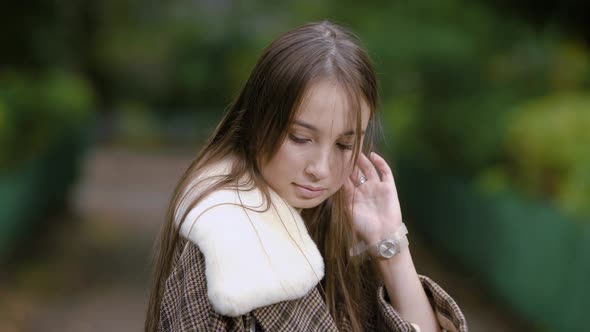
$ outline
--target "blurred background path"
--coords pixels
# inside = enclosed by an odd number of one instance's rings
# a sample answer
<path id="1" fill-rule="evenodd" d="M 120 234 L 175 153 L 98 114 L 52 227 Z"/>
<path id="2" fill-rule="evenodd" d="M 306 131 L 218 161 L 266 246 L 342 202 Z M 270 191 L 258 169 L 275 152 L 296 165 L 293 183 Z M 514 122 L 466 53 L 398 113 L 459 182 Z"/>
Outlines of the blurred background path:
<path id="1" fill-rule="evenodd" d="M 176 182 L 191 160 L 191 152 L 156 153 L 107 148 L 95 148 L 87 154 L 80 180 L 71 194 L 67 211 L 43 221 L 44 227 L 2 274 L 0 291 L 0 332 L 25 331 L 64 331 L 141 331 L 146 307 L 150 255 L 153 241 L 164 218 L 169 197 Z M 419 272 L 430 276 L 452 294 L 466 314 L 471 331 L 532 331 L 531 327 L 520 321 L 503 309 L 502 305 L 493 301 L 468 274 L 455 270 L 452 262 L 439 255 L 414 233 L 411 233 L 412 252 Z"/>

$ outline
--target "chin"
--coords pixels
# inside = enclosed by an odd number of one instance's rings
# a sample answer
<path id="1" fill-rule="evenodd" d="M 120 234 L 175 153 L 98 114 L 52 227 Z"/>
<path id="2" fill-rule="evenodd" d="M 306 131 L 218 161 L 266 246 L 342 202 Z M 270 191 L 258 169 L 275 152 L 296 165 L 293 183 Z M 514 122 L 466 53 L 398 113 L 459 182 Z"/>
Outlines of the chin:
<path id="1" fill-rule="evenodd" d="M 291 206 L 297 209 L 308 209 L 313 208 L 318 206 L 324 202 L 326 198 L 320 198 L 311 200 L 297 199 L 299 198 L 295 199 L 291 202 L 289 202 Z"/>

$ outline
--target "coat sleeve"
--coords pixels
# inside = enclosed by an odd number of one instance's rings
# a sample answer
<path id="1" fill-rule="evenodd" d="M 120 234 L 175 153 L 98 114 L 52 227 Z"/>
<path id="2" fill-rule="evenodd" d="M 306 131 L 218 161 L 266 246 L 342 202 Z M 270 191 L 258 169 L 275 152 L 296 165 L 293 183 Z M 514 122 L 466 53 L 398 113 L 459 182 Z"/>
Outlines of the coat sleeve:
<path id="1" fill-rule="evenodd" d="M 426 294 L 434 310 L 438 323 L 443 331 L 456 332 L 468 332 L 466 320 L 461 310 L 452 297 L 445 292 L 440 286 L 426 276 L 419 275 L 419 277 Z M 388 330 L 395 331 L 413 331 L 420 332 L 420 327 L 402 318 L 389 302 L 387 293 L 382 283 L 377 289 L 378 309 L 381 320 Z"/>
<path id="2" fill-rule="evenodd" d="M 185 240 L 180 240 L 174 260 L 173 269 L 165 284 L 160 310 L 160 316 L 158 330 L 163 332 L 206 331 L 222 331 L 243 332 L 249 330 L 249 325 L 253 320 L 252 316 L 248 314 L 236 317 L 229 317 L 218 314 L 213 310 L 208 298 L 205 271 L 204 258 L 196 246 L 188 244 Z"/>

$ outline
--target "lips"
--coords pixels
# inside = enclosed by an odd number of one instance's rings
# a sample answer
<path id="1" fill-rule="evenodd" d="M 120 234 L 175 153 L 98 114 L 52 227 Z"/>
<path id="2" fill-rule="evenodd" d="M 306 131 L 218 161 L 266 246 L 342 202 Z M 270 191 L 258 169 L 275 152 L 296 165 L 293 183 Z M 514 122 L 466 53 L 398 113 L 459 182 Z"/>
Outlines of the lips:
<path id="1" fill-rule="evenodd" d="M 297 185 L 304 188 L 309 190 L 312 191 L 319 191 L 324 190 L 327 188 L 319 187 L 310 186 L 295 184 Z"/>
<path id="2" fill-rule="evenodd" d="M 321 187 L 317 187 L 311 186 L 301 185 L 294 183 L 295 188 L 298 195 L 308 199 L 316 198 L 322 195 L 328 189 Z"/>

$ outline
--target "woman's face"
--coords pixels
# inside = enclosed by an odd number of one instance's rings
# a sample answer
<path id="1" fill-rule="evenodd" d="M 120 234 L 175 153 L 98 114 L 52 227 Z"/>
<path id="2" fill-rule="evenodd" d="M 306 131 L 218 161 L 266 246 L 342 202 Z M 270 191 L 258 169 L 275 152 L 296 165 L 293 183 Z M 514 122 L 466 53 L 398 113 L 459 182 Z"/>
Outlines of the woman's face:
<path id="1" fill-rule="evenodd" d="M 346 177 L 350 175 L 353 169 L 352 160 L 355 135 L 361 135 L 362 140 L 370 117 L 370 110 L 364 99 L 361 105 L 361 123 L 362 133 L 355 133 L 356 121 L 349 121 L 356 116 L 351 117 L 346 103 L 347 99 L 346 91 L 337 83 L 333 81 L 321 81 L 313 86 L 298 111 L 294 123 L 287 134 L 286 138 L 275 155 L 261 167 L 262 175 L 272 189 L 285 199 L 290 205 L 296 208 L 311 208 L 319 205 L 341 188 Z"/>

